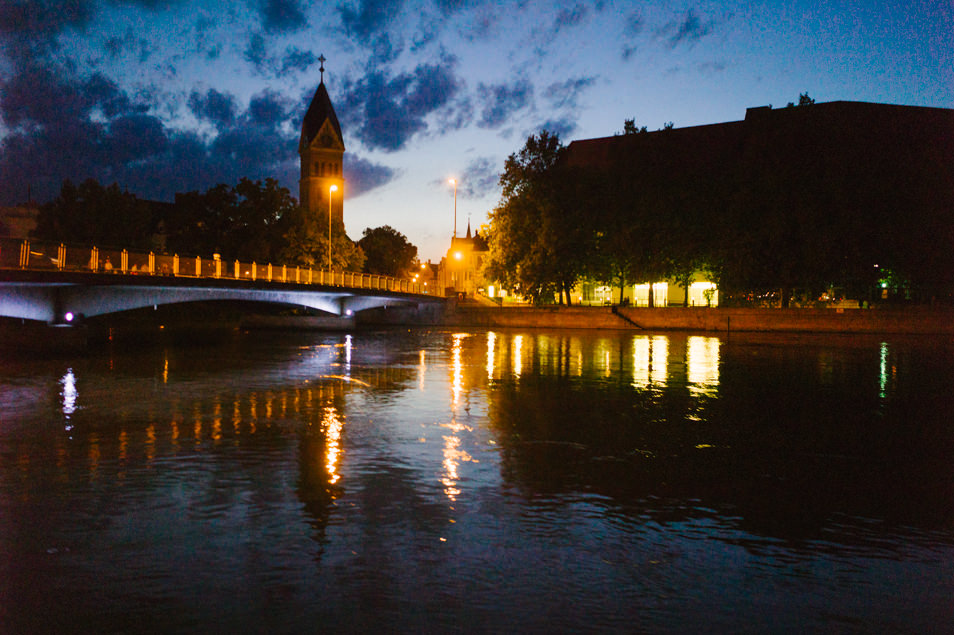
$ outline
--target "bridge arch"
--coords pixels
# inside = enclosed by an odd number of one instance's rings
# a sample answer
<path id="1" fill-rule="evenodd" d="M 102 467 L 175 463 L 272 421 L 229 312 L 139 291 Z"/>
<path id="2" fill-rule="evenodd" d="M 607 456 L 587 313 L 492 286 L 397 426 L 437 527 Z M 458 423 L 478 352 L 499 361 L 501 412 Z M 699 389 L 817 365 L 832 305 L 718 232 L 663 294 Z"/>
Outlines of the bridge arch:
<path id="1" fill-rule="evenodd" d="M 395 292 L 327 286 L 302 286 L 279 283 L 261 283 L 255 286 L 224 280 L 210 285 L 211 281 L 175 278 L 146 278 L 101 274 L 57 274 L 39 275 L 35 272 L 17 277 L 5 271 L 0 284 L 0 316 L 33 320 L 57 324 L 67 323 L 79 316 L 91 317 L 152 306 L 201 301 L 246 301 L 309 307 L 336 316 L 346 316 L 367 309 L 391 306 L 437 302 L 438 298 Z M 76 276 L 99 279 L 68 280 Z"/>

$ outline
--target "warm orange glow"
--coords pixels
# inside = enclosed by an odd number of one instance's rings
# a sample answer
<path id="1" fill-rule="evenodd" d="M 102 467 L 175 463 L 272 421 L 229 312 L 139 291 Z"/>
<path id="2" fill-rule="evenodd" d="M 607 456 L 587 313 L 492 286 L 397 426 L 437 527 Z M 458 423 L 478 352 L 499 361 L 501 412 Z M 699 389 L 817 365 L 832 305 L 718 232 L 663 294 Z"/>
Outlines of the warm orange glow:
<path id="1" fill-rule="evenodd" d="M 337 185 L 332 184 L 329 189 L 330 192 L 334 192 L 338 191 L 338 189 Z"/>
<path id="2" fill-rule="evenodd" d="M 334 406 L 329 406 L 324 409 L 324 414 L 322 424 L 326 434 L 326 461 L 325 466 L 329 476 L 329 481 L 332 485 L 339 480 L 340 476 L 337 472 L 337 465 L 341 450 L 340 445 L 340 441 L 343 424 Z"/>
<path id="3" fill-rule="evenodd" d="M 455 259 L 460 260 L 462 259 L 463 255 L 461 252 L 458 251 L 454 253 L 454 255 Z"/>

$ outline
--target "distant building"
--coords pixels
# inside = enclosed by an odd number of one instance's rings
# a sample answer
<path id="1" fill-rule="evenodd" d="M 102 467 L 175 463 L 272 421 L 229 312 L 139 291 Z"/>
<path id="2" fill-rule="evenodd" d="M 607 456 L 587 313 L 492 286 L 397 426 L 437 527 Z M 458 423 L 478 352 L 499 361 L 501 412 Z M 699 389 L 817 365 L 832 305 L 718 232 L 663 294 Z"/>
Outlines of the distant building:
<path id="1" fill-rule="evenodd" d="M 843 101 L 773 109 L 768 106 L 747 109 L 745 120 L 573 141 L 567 148 L 567 165 L 600 170 L 623 165 L 642 182 L 631 189 L 638 196 L 641 187 L 652 189 L 652 203 L 661 215 L 688 204 L 704 234 L 714 241 L 727 235 L 757 241 L 772 232 L 761 234 L 750 230 L 769 218 L 785 227 L 774 235 L 783 237 L 777 259 L 783 272 L 786 258 L 799 257 L 797 245 L 809 244 L 837 265 L 840 261 L 857 281 L 879 264 L 870 254 L 890 254 L 933 298 L 940 290 L 954 288 L 954 136 L 954 110 Z M 654 305 L 682 304 L 686 290 L 670 279 L 654 281 Z M 700 271 L 694 278 L 689 304 L 716 304 L 719 293 Z M 583 300 L 608 301 L 609 289 L 582 285 L 578 297 Z M 628 286 L 625 297 L 637 305 L 649 301 L 648 285 Z M 763 278 L 769 281 L 777 272 L 771 269 Z"/>
<path id="2" fill-rule="evenodd" d="M 437 275 L 439 288 L 447 295 L 463 294 L 467 297 L 474 297 L 485 292 L 480 274 L 485 260 L 488 254 L 488 247 L 485 239 L 476 232 L 472 233 L 469 221 L 464 238 L 454 236 L 445 257 L 441 259 Z"/>
<path id="3" fill-rule="evenodd" d="M 328 93 L 323 81 L 323 60 L 322 56 L 321 80 L 303 119 L 299 146 L 300 164 L 300 190 L 299 201 L 302 207 L 312 212 L 328 213 L 330 200 L 332 219 L 343 223 L 343 209 L 344 179 L 342 173 L 342 162 L 345 149 L 341 129 Z M 334 185 L 337 191 L 330 191 Z"/>
<path id="4" fill-rule="evenodd" d="M 5 237 L 23 239 L 27 239 L 37 226 L 37 219 L 39 212 L 39 208 L 33 202 L 13 207 L 0 207 L 0 236 Z"/>

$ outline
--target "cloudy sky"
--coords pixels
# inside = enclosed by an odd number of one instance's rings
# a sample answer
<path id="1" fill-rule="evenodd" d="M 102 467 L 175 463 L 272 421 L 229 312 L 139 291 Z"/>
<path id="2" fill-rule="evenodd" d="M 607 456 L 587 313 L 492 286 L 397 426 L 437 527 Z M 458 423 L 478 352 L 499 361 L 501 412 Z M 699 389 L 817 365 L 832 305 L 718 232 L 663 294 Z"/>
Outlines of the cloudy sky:
<path id="1" fill-rule="evenodd" d="M 954 2 L 947 0 L 644 1 L 343 0 L 324 2 L 298 0 L 3 0 L 0 4 L 0 206 L 56 197 L 63 179 L 114 182 L 145 199 L 172 200 L 175 193 L 237 182 L 241 177 L 276 178 L 297 196 L 299 123 L 319 81 L 319 55 L 327 57 L 325 79 L 345 136 L 345 225 L 354 240 L 368 227 L 391 224 L 418 246 L 422 259 L 440 259 L 453 232 L 453 190 L 446 179 L 458 177 L 458 230 L 482 224 L 499 198 L 497 179 L 505 158 L 543 127 L 558 133 L 563 141 L 614 135 L 628 117 L 654 131 L 670 121 L 678 127 L 743 119 L 746 107 L 793 102 L 806 90 L 817 101 L 850 100 L 954 108 Z"/>

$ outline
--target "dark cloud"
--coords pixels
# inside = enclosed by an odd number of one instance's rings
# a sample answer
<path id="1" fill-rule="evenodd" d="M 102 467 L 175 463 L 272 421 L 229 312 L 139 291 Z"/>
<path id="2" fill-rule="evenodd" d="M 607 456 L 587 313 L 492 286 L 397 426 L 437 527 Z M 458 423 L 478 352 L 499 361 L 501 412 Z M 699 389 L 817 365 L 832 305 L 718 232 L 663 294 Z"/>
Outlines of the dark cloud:
<path id="1" fill-rule="evenodd" d="M 702 21 L 693 9 L 689 9 L 682 18 L 671 21 L 656 31 L 657 37 L 663 38 L 671 49 L 685 42 L 690 46 L 712 31 L 715 20 Z"/>
<path id="2" fill-rule="evenodd" d="M 596 77 L 581 77 L 551 84 L 544 90 L 544 96 L 552 107 L 559 109 L 565 108 L 576 109 L 578 104 L 578 98 L 584 91 L 595 83 Z"/>
<path id="3" fill-rule="evenodd" d="M 369 43 L 373 36 L 386 28 L 389 23 L 401 10 L 403 6 L 403 0 L 358 0 L 357 5 L 343 3 L 338 5 L 337 10 L 341 18 L 342 24 L 348 35 L 363 43 Z"/>
<path id="4" fill-rule="evenodd" d="M 115 83 L 98 73 L 83 81 L 73 80 L 57 76 L 48 68 L 34 65 L 23 69 L 21 73 L 0 84 L 0 114 L 7 125 L 16 128 L 22 126 L 28 127 L 55 124 L 62 120 L 81 119 L 87 118 L 95 110 L 108 117 L 133 108 L 128 96 L 120 91 Z"/>
<path id="5" fill-rule="evenodd" d="M 218 91 L 214 89 L 210 89 L 203 95 L 194 90 L 188 99 L 189 107 L 198 118 L 207 120 L 219 126 L 230 126 L 235 120 L 237 107 L 234 98 L 230 95 Z"/>
<path id="6" fill-rule="evenodd" d="M 103 144 L 104 152 L 110 163 L 119 164 L 140 160 L 145 157 L 155 156 L 165 151 L 168 143 L 168 137 L 163 125 L 156 117 L 143 114 L 125 114 L 111 121 L 105 135 Z"/>
<path id="7" fill-rule="evenodd" d="M 252 124 L 273 128 L 290 118 L 289 107 L 290 103 L 285 97 L 273 91 L 267 90 L 252 97 L 249 104 L 248 117 Z"/>
<path id="8" fill-rule="evenodd" d="M 637 10 L 630 13 L 625 19 L 624 34 L 626 37 L 633 38 L 637 36 L 643 31 L 644 23 L 641 12 Z"/>
<path id="9" fill-rule="evenodd" d="M 505 124 L 514 113 L 529 105 L 533 96 L 533 87 L 527 79 L 520 79 L 508 84 L 486 85 L 482 83 L 478 85 L 478 101 L 483 103 L 481 115 L 477 125 L 482 128 L 498 128 Z"/>
<path id="10" fill-rule="evenodd" d="M 294 46 L 288 46 L 282 55 L 274 55 L 269 52 L 265 36 L 261 33 L 252 33 L 249 38 L 248 44 L 243 52 L 243 57 L 258 73 L 270 77 L 278 77 L 283 76 L 290 72 L 304 72 L 313 66 L 317 61 L 316 56 L 310 51 L 300 49 Z"/>
<path id="11" fill-rule="evenodd" d="M 645 24 L 641 12 L 637 9 L 625 17 L 623 32 L 623 36 L 624 42 L 621 56 L 623 61 L 627 61 L 634 56 L 638 49 L 636 45 L 630 42 L 642 33 Z"/>
<path id="12" fill-rule="evenodd" d="M 79 79 L 62 67 L 33 67 L 0 83 L 0 113 L 9 131 L 0 143 L 0 204 L 20 203 L 29 187 L 37 201 L 45 201 L 56 197 L 64 180 L 80 181 L 92 177 L 105 184 L 115 183 L 142 197 L 171 201 L 176 192 L 207 189 L 217 183 L 234 183 L 243 177 L 258 179 L 279 175 L 286 187 L 295 187 L 296 173 L 289 167 L 297 162 L 297 131 L 289 131 L 286 125 L 293 116 L 286 99 L 267 91 L 254 95 L 246 109 L 239 111 L 233 96 L 212 90 L 192 93 L 187 101 L 194 114 L 214 124 L 217 132 L 205 141 L 195 133 L 174 131 L 149 111 L 150 106 L 133 100 L 110 79 L 99 74 Z"/>
<path id="13" fill-rule="evenodd" d="M 346 194 L 349 198 L 353 198 L 373 189 L 384 185 L 394 179 L 398 174 L 396 170 L 390 167 L 376 163 L 351 153 L 344 154 L 343 175 L 347 183 Z"/>
<path id="14" fill-rule="evenodd" d="M 578 3 L 571 9 L 564 8 L 559 11 L 555 17 L 552 29 L 553 34 L 557 33 L 564 28 L 576 26 L 582 23 L 589 13 L 589 9 L 585 5 Z"/>
<path id="15" fill-rule="evenodd" d="M 475 2 L 474 0 L 435 0 L 435 4 L 443 15 L 448 16 L 472 6 L 480 3 L 479 0 Z"/>
<path id="16" fill-rule="evenodd" d="M 395 60 L 401 52 L 403 45 L 399 44 L 397 45 L 393 44 L 390 36 L 386 33 L 380 33 L 373 38 L 370 43 L 371 51 L 371 57 L 373 58 L 375 67 Z"/>
<path id="17" fill-rule="evenodd" d="M 340 111 L 344 116 L 342 122 L 369 148 L 395 151 L 403 148 L 411 137 L 428 129 L 426 118 L 431 114 L 448 107 L 461 89 L 462 83 L 455 77 L 456 58 L 446 56 L 437 64 L 420 64 L 411 73 L 403 73 L 392 77 L 387 71 L 378 69 L 367 72 L 357 81 L 346 82 L 345 94 Z"/>
<path id="18" fill-rule="evenodd" d="M 262 72 L 266 71 L 268 58 L 264 36 L 260 33 L 253 33 L 250 37 L 247 45 L 243 53 L 244 59 L 252 65 L 258 71 Z"/>
<path id="19" fill-rule="evenodd" d="M 559 118 L 546 120 L 540 127 L 541 130 L 545 130 L 557 135 L 563 143 L 568 143 L 570 137 L 577 128 L 576 122 L 568 116 Z"/>
<path id="20" fill-rule="evenodd" d="M 267 33 L 283 33 L 295 31 L 307 26 L 307 20 L 300 0 L 257 0 L 257 7 L 262 19 L 262 26 Z"/>
<path id="21" fill-rule="evenodd" d="M 108 56 L 114 59 L 119 58 L 129 53 L 134 55 L 139 63 L 145 63 L 149 58 L 151 54 L 151 49 L 146 39 L 137 36 L 133 29 L 129 28 L 122 36 L 117 36 L 107 37 L 103 44 L 103 49 Z"/>
<path id="22" fill-rule="evenodd" d="M 458 192 L 461 197 L 470 199 L 481 198 L 494 194 L 499 193 L 499 177 L 502 166 L 491 157 L 478 157 L 471 161 L 465 168 L 459 180 Z"/>
<path id="23" fill-rule="evenodd" d="M 111 3 L 119 6 L 128 5 L 137 5 L 150 10 L 158 10 L 171 8 L 180 3 L 181 0 L 111 0 Z"/>
<path id="24" fill-rule="evenodd" d="M 38 43 L 53 37 L 67 27 L 82 28 L 88 25 L 94 13 L 92 0 L 6 0 L 0 7 L 0 34 L 29 39 Z"/>
<path id="25" fill-rule="evenodd" d="M 285 52 L 281 60 L 281 73 L 285 74 L 290 71 L 303 72 L 307 70 L 317 62 L 316 56 L 310 51 L 298 49 L 297 47 L 288 47 Z"/>

